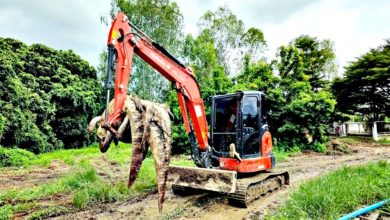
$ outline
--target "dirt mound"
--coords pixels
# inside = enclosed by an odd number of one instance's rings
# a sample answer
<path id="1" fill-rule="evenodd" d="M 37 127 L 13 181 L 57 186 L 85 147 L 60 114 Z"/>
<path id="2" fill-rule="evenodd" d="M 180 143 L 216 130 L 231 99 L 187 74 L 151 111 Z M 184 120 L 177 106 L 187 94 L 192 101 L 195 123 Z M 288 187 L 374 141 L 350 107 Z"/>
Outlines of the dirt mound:
<path id="1" fill-rule="evenodd" d="M 327 155 L 343 155 L 348 154 L 357 153 L 357 151 L 356 149 L 354 150 L 349 147 L 345 144 L 344 144 L 337 140 L 331 140 L 329 144 L 327 146 Z"/>

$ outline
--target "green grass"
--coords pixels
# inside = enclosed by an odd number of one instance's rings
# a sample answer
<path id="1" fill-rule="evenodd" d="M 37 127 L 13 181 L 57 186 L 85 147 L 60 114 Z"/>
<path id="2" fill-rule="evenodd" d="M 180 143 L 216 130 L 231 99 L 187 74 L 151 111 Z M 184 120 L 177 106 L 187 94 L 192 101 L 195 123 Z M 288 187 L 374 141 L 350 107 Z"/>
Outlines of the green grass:
<path id="1" fill-rule="evenodd" d="M 388 146 L 390 145 L 390 140 L 383 138 L 379 138 L 379 140 L 377 141 L 375 141 L 371 138 L 373 137 L 342 137 L 338 138 L 338 140 L 344 143 L 353 145 L 363 143 L 377 144 L 381 145 Z"/>
<path id="2" fill-rule="evenodd" d="M 34 202 L 25 202 L 27 203 L 12 204 L 14 205 L 8 204 L 4 205 L 0 205 L 0 220 L 10 219 L 12 218 L 12 214 L 18 212 L 27 212 L 30 210 L 36 209 L 40 207 L 40 206 L 38 203 Z"/>
<path id="3" fill-rule="evenodd" d="M 61 161 L 68 165 L 77 165 L 78 162 L 83 159 L 88 159 L 88 160 L 96 158 L 102 155 L 97 144 L 92 145 L 84 148 L 76 149 L 66 149 L 50 152 L 40 154 L 36 155 L 26 150 L 15 148 L 4 148 L 0 146 L 0 167 L 4 167 L 15 166 L 19 167 L 22 166 L 26 167 L 33 166 L 41 166 L 48 167 L 53 160 Z M 109 160 L 115 161 L 121 164 L 126 163 L 130 161 L 131 149 L 130 144 L 127 144 L 120 142 L 118 146 L 112 144 L 108 152 L 105 154 Z"/>
<path id="4" fill-rule="evenodd" d="M 72 200 L 73 204 L 76 208 L 83 208 L 89 204 L 98 202 L 103 203 L 116 201 L 125 198 L 133 193 L 127 189 L 127 185 L 124 182 L 113 185 L 100 181 L 95 184 L 89 184 L 82 187 L 74 191 Z"/>
<path id="5" fill-rule="evenodd" d="M 278 162 L 282 161 L 286 161 L 289 156 L 289 153 L 285 151 L 276 149 L 274 150 L 272 151 L 274 152 L 272 152 L 275 157 L 276 161 Z"/>
<path id="6" fill-rule="evenodd" d="M 127 182 L 121 181 L 114 183 L 109 183 L 103 178 L 98 176 L 95 168 L 93 167 L 94 161 L 101 160 L 103 155 L 99 150 L 97 144 L 92 146 L 80 149 L 62 150 L 35 155 L 25 150 L 0 148 L 7 156 L 9 163 L 5 164 L 4 170 L 15 169 L 15 173 L 23 173 L 28 172 L 38 166 L 48 167 L 54 160 L 61 161 L 70 166 L 70 172 L 64 176 L 51 182 L 45 183 L 36 187 L 28 188 L 17 188 L 6 191 L 0 192 L 0 219 L 10 219 L 14 213 L 33 213 L 27 217 L 33 219 L 45 218 L 85 207 L 91 204 L 116 201 L 156 189 L 156 172 L 152 155 L 149 152 L 145 159 L 139 173 L 136 181 L 131 189 L 127 189 Z M 125 166 L 131 162 L 131 148 L 129 144 L 120 143 L 119 146 L 112 146 L 104 156 L 108 161 L 115 161 L 118 167 Z M 69 206 L 64 207 L 55 205 L 41 206 L 39 202 L 40 200 L 44 201 L 51 196 L 61 194 L 70 195 L 71 200 Z M 170 164 L 186 166 L 195 166 L 192 161 L 181 155 L 172 157 Z M 111 172 L 108 170 L 103 170 L 103 172 Z M 16 166 L 12 169 L 8 166 Z"/>
<path id="7" fill-rule="evenodd" d="M 123 198 L 135 192 L 130 191 L 124 183 L 120 183 L 113 185 L 106 183 L 97 175 L 96 170 L 92 167 L 86 168 L 84 170 L 62 178 L 54 182 L 41 185 L 40 186 L 28 189 L 14 189 L 0 194 L 0 203 L 6 204 L 0 208 L 0 219 L 9 219 L 13 213 L 26 211 L 30 209 L 36 208 L 34 201 L 48 197 L 48 196 L 63 193 L 69 193 L 73 194 L 72 204 L 76 208 L 82 208 L 91 203 L 98 202 L 111 202 Z M 58 212 L 64 212 L 69 209 L 49 206 L 42 209 L 38 209 L 38 213 L 34 212 L 33 219 L 43 216 L 52 215 Z M 18 204 L 20 207 L 16 206 L 12 204 Z"/>
<path id="8" fill-rule="evenodd" d="M 340 140 L 342 142 L 349 144 L 358 144 L 366 141 L 369 140 L 365 138 L 351 137 L 341 137 L 337 139 Z"/>
<path id="9" fill-rule="evenodd" d="M 46 218 L 58 216 L 58 215 L 68 213 L 71 209 L 67 207 L 59 206 L 54 205 L 54 206 L 47 207 L 35 212 L 30 215 L 27 219 L 30 220 L 46 219 Z"/>
<path id="10" fill-rule="evenodd" d="M 283 149 L 279 148 L 276 146 L 272 151 L 273 155 L 274 155 L 277 162 L 286 161 L 289 156 L 293 156 L 299 154 L 301 152 L 299 147 L 293 147 L 291 150 L 287 151 Z"/>
<path id="11" fill-rule="evenodd" d="M 385 145 L 390 145 L 390 140 L 388 139 L 387 139 L 382 138 L 378 140 L 378 143 Z"/>
<path id="12" fill-rule="evenodd" d="M 92 182 L 96 182 L 97 180 L 96 170 L 93 168 L 89 168 L 80 172 L 76 172 L 76 174 L 70 175 L 62 178 L 52 183 L 43 184 L 37 187 L 30 188 L 24 189 L 15 189 L 0 193 L 0 202 L 6 202 L 11 204 L 27 202 L 33 201 L 51 195 L 65 192 L 73 190 L 79 188 L 88 183 Z"/>
<path id="13" fill-rule="evenodd" d="M 272 217 L 268 215 L 268 219 L 336 219 L 339 217 L 355 210 L 360 206 L 372 204 L 390 197 L 390 165 L 385 160 L 380 162 L 353 167 L 344 167 L 334 172 L 316 179 L 307 182 L 301 185 L 298 190 L 292 193 L 284 206 L 280 208 L 277 215 Z"/>
<path id="14" fill-rule="evenodd" d="M 15 166 L 21 166 L 28 163 L 36 157 L 35 154 L 25 150 L 16 148 L 5 148 L 1 146 L 0 147 L 0 167 Z"/>

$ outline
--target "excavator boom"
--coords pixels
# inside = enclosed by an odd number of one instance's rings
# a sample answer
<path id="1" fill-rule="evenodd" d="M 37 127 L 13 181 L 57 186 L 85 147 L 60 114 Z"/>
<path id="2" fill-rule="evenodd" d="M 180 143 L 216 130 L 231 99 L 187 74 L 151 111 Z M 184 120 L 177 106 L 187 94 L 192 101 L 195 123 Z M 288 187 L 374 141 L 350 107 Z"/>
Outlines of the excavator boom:
<path id="1" fill-rule="evenodd" d="M 116 130 L 119 126 L 123 119 L 124 114 L 122 110 L 128 90 L 128 84 L 131 73 L 131 66 L 134 53 L 140 57 L 175 85 L 182 115 L 186 131 L 190 137 L 196 163 L 201 165 L 200 152 L 208 149 L 208 131 L 206 118 L 203 101 L 198 84 L 190 67 L 186 67 L 165 50 L 162 46 L 143 33 L 134 25 L 130 23 L 126 15 L 122 13 L 118 13 L 112 23 L 107 42 L 108 50 L 107 83 L 106 81 L 107 97 L 107 104 L 110 98 L 110 89 L 115 88 L 115 93 L 114 110 L 112 114 L 107 114 L 102 126 L 112 133 L 114 138 L 120 136 Z M 111 84 L 113 70 L 115 70 L 115 86 Z M 109 143 L 101 142 L 101 148 L 106 149 Z M 192 119 L 190 124 L 189 117 Z"/>

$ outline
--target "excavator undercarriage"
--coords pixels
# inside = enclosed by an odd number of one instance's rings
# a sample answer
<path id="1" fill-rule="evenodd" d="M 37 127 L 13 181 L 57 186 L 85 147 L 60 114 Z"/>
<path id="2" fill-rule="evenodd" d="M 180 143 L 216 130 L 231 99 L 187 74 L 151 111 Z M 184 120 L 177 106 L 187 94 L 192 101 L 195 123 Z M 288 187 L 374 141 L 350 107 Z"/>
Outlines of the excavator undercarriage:
<path id="1" fill-rule="evenodd" d="M 211 169 L 191 167 L 170 166 L 169 171 L 168 184 L 171 184 L 173 193 L 177 195 L 185 195 L 192 194 L 197 191 L 210 191 L 224 194 L 228 197 L 229 204 L 240 207 L 247 207 L 252 202 L 289 184 L 289 176 L 288 172 L 275 173 L 270 171 L 237 175 L 237 171 L 231 171 L 215 169 Z"/>

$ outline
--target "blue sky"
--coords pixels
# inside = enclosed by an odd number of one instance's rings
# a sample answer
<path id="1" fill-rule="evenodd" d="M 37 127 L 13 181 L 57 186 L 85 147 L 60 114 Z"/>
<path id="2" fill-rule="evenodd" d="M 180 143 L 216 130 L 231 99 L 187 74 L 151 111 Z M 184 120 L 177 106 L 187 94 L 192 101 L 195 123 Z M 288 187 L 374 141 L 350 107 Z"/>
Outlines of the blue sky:
<path id="1" fill-rule="evenodd" d="M 328 38 L 335 42 L 336 59 L 342 72 L 343 66 L 369 50 L 383 44 L 383 40 L 390 37 L 390 1 L 384 0 L 279 0 L 213 0 L 175 0 L 178 4 L 184 17 L 184 27 L 186 33 L 198 34 L 196 24 L 200 16 L 208 10 L 216 10 L 219 6 L 228 5 L 238 18 L 243 20 L 247 28 L 252 27 L 260 28 L 264 32 L 268 47 L 266 55 L 270 60 L 274 57 L 278 46 L 289 43 L 292 39 L 302 34 L 308 34 L 322 39 Z M 98 65 L 100 52 L 104 49 L 108 31 L 108 27 L 100 23 L 100 16 L 108 14 L 110 7 L 110 0 L 56 0 L 1 0 L 0 13 L 0 37 L 13 37 L 29 44 L 34 43 L 42 43 L 57 49 L 72 49 L 83 58 L 87 60 L 94 66 Z"/>

